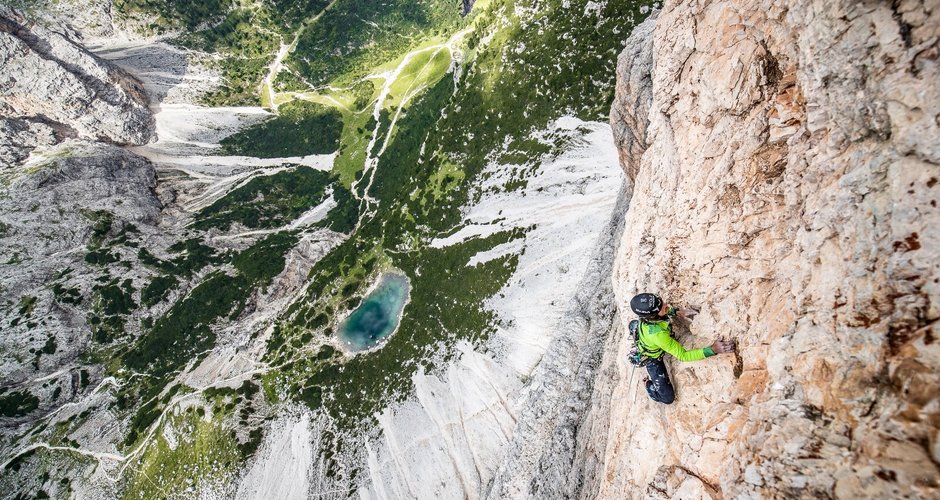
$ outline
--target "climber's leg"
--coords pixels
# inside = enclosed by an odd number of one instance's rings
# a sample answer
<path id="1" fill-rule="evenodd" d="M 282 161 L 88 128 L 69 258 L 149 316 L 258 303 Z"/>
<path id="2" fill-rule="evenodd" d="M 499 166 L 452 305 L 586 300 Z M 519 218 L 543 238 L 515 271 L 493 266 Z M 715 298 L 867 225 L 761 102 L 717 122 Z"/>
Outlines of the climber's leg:
<path id="1" fill-rule="evenodd" d="M 650 360 L 646 366 L 649 374 L 649 380 L 646 384 L 646 389 L 650 397 L 655 401 L 666 404 L 671 404 L 675 399 L 674 388 L 670 381 L 665 365 L 661 358 L 656 360 Z"/>

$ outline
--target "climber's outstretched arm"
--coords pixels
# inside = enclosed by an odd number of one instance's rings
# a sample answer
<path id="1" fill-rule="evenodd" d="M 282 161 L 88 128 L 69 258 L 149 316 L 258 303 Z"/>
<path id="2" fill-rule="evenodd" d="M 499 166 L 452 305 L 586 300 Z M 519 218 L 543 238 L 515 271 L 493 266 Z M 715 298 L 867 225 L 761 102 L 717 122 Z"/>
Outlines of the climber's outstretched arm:
<path id="1" fill-rule="evenodd" d="M 684 362 L 697 361 L 716 354 L 711 347 L 707 347 L 699 349 L 687 350 L 681 344 L 666 333 L 666 331 L 652 336 L 651 340 L 660 348 L 673 356 L 679 360 Z"/>
<path id="2" fill-rule="evenodd" d="M 715 341 L 712 345 L 701 349 L 688 350 L 665 332 L 653 335 L 651 340 L 658 347 L 683 362 L 697 361 L 718 354 L 734 352 L 735 347 L 734 341 L 719 339 Z"/>

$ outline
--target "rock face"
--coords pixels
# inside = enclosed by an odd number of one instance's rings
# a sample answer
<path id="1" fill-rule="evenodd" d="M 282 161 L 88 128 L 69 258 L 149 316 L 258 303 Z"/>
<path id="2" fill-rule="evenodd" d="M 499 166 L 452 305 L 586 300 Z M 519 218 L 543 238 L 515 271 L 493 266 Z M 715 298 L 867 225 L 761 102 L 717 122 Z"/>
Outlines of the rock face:
<path id="1" fill-rule="evenodd" d="M 649 108 L 652 101 L 653 39 L 653 31 L 658 12 L 653 12 L 648 19 L 634 29 L 623 51 L 618 58 L 617 103 L 611 108 L 610 117 L 615 141 L 617 145 L 621 164 L 631 182 L 636 176 L 641 156 L 645 150 L 647 138 L 647 127 Z"/>
<path id="2" fill-rule="evenodd" d="M 17 433 L 16 428 L 74 399 L 87 386 L 89 373 L 71 369 L 91 341 L 92 322 L 104 307 L 102 296 L 110 291 L 124 294 L 141 286 L 141 273 L 122 266 L 115 276 L 107 264 L 116 264 L 137 251 L 133 247 L 105 248 L 110 240 L 161 240 L 155 226 L 162 207 L 155 193 L 156 175 L 150 162 L 115 145 L 144 144 L 154 136 L 154 122 L 142 84 L 123 70 L 91 54 L 66 36 L 28 21 L 17 11 L 0 6 L 0 223 L 0 321 L 4 333 L 0 342 L 0 375 L 6 387 L 28 394 L 34 403 L 16 412 L 0 429 L 0 434 Z"/>
<path id="3" fill-rule="evenodd" d="M 79 41 L 90 38 L 107 37 L 118 35 L 127 35 L 128 33 L 122 31 L 121 21 L 115 18 L 112 0 L 46 0 L 45 4 L 30 13 L 42 19 L 47 23 L 56 27 L 56 32 L 60 29 L 66 32 L 68 37 Z"/>
<path id="4" fill-rule="evenodd" d="M 77 136 L 75 131 L 68 127 L 59 126 L 40 117 L 26 118 L 8 118 L 0 117 L 0 137 L 3 141 L 0 145 L 0 167 L 16 165 L 21 163 L 28 159 L 29 155 L 36 147 L 56 144 L 68 138 Z"/>
<path id="5" fill-rule="evenodd" d="M 677 389 L 677 401 L 668 407 L 650 401 L 642 386 L 643 374 L 625 361 L 631 342 L 620 329 L 597 385 L 611 385 L 610 409 L 598 404 L 589 418 L 610 423 L 579 439 L 606 443 L 595 489 L 582 496 L 712 498 L 937 496 L 940 492 L 940 344 L 936 343 L 940 303 L 940 125 L 940 46 L 940 4 L 932 1 L 856 2 L 744 0 L 738 1 L 666 2 L 661 12 L 635 31 L 619 63 L 619 87 L 611 115 L 624 169 L 635 185 L 612 281 L 620 313 L 629 319 L 629 298 L 641 291 L 657 291 L 670 303 L 699 306 L 703 314 L 674 328 L 686 347 L 702 347 L 720 335 L 738 340 L 739 353 L 686 364 L 666 362 Z"/>
<path id="6" fill-rule="evenodd" d="M 0 323 L 4 328 L 0 341 L 0 377 L 7 386 L 28 391 L 37 398 L 40 414 L 75 397 L 78 387 L 77 371 L 58 369 L 74 363 L 91 342 L 89 312 L 101 306 L 94 300 L 85 299 L 112 279 L 139 287 L 139 272 L 117 266 L 119 273 L 113 276 L 103 264 L 122 260 L 136 252 L 135 248 L 103 249 L 103 242 L 115 238 L 154 239 L 161 206 L 154 192 L 156 179 L 153 167 L 148 161 L 114 146 L 69 141 L 53 149 L 54 158 L 40 164 L 5 172 L 0 189 L 0 256 Z M 24 419 L 5 422 L 6 428 Z"/>
<path id="7" fill-rule="evenodd" d="M 142 84 L 119 67 L 98 58 L 62 34 L 33 23 L 11 8 L 0 7 L 0 218 L 0 295 L 3 330 L 0 378 L 39 397 L 40 409 L 75 396 L 75 383 L 67 379 L 75 373 L 56 369 L 73 362 L 89 343 L 88 311 L 101 305 L 88 300 L 109 275 L 106 264 L 115 263 L 124 256 L 102 246 L 109 239 L 143 235 L 152 238 L 162 206 L 155 194 L 156 178 L 153 166 L 146 160 L 114 145 L 147 143 L 154 134 L 154 122 Z M 125 267 L 120 278 L 137 287 L 138 276 Z M 58 390 L 52 388 L 72 385 L 72 394 Z M 43 147 L 43 154 L 29 158 L 37 147 Z M 52 374 L 38 380 L 31 382 L 31 378 L 43 373 Z"/>
<path id="8" fill-rule="evenodd" d="M 0 137 L 0 167 L 20 163 L 36 147 L 58 143 L 67 138 L 81 138 L 123 145 L 147 143 L 155 133 L 154 120 L 148 107 L 149 101 L 141 83 L 123 70 L 99 58 L 61 34 L 32 23 L 13 10 L 0 6 Z"/>
<path id="9" fill-rule="evenodd" d="M 617 335 L 612 333 L 621 322 L 611 298 L 612 292 L 610 276 L 629 196 L 622 190 L 613 218 L 598 239 L 592 255 L 592 263 L 572 301 L 571 311 L 557 327 L 558 334 L 534 371 L 519 405 L 522 410 L 517 418 L 511 441 L 495 477 L 488 486 L 486 498 L 575 498 L 583 491 L 595 491 L 598 485 L 584 483 L 598 478 L 598 467 L 603 458 L 604 440 L 582 439 L 592 435 L 603 435 L 606 431 L 606 418 L 585 418 L 592 407 L 596 414 L 606 415 L 611 391 L 608 384 L 595 385 L 596 380 L 611 380 L 610 374 L 598 373 L 607 352 L 615 350 Z M 606 337 L 608 342 L 597 342 Z"/>

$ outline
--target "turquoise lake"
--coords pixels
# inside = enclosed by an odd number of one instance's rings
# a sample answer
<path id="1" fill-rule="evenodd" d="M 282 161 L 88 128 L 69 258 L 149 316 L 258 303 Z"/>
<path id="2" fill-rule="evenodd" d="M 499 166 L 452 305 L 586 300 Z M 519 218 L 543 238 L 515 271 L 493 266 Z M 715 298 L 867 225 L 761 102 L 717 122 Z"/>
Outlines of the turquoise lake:
<path id="1" fill-rule="evenodd" d="M 346 318 L 339 324 L 338 335 L 341 341 L 350 349 L 354 351 L 366 350 L 376 346 L 396 330 L 400 321 L 403 310 L 410 296 L 410 284 L 408 279 L 404 274 L 390 273 L 382 276 L 376 287 L 365 297 L 360 305 Z"/>

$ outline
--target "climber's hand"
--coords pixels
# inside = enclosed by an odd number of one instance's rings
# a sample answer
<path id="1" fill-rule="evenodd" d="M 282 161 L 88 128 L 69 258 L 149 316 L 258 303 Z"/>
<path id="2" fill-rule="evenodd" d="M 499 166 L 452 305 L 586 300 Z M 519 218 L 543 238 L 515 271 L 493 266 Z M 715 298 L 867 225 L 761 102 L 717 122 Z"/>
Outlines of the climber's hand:
<path id="1" fill-rule="evenodd" d="M 678 315 L 683 318 L 689 320 L 694 320 L 695 316 L 699 314 L 699 310 L 692 308 L 682 308 L 677 311 Z"/>
<path id="2" fill-rule="evenodd" d="M 711 350 L 717 354 L 728 353 L 734 352 L 736 348 L 734 340 L 717 339 L 711 346 Z"/>

